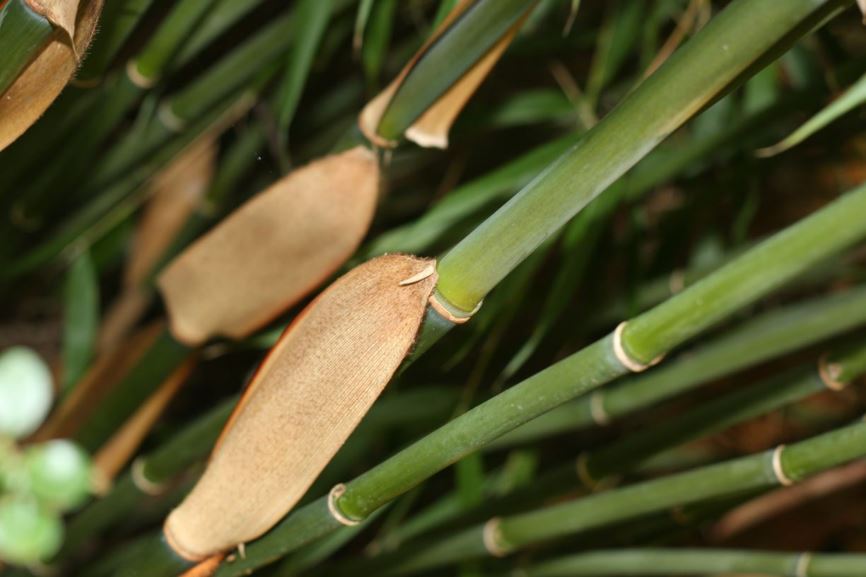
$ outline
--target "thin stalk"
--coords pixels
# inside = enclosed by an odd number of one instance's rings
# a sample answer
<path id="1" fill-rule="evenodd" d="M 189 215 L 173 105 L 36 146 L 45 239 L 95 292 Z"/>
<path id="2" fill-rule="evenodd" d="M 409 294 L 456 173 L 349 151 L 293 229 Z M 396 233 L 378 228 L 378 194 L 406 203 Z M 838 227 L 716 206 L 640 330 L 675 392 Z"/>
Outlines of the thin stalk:
<path id="1" fill-rule="evenodd" d="M 470 509 L 460 506 L 455 495 L 441 499 L 397 530 L 392 536 L 400 543 L 438 527 L 449 526 L 458 518 L 463 521 L 478 522 L 495 513 L 502 514 L 519 507 L 542 503 L 554 496 L 573 491 L 578 483 L 592 491 L 603 485 L 606 477 L 633 471 L 654 457 L 674 447 L 718 432 L 796 402 L 830 387 L 821 372 L 832 366 L 840 387 L 866 372 L 866 343 L 861 340 L 853 346 L 839 347 L 821 363 L 814 362 L 757 385 L 751 385 L 667 420 L 648 429 L 584 453 L 577 461 L 553 469 L 538 477 L 526 489 L 498 498 L 490 494 L 482 506 Z"/>
<path id="2" fill-rule="evenodd" d="M 83 86 L 91 86 L 101 81 L 104 75 L 131 34 L 141 18 L 151 5 L 154 0 L 117 0 L 106 3 L 100 17 L 100 33 L 96 35 L 93 45 L 89 48 L 87 57 L 81 69 L 77 74 L 76 83 Z"/>
<path id="3" fill-rule="evenodd" d="M 291 33 L 295 12 L 292 10 L 278 17 L 254 36 L 233 50 L 223 59 L 174 95 L 163 105 L 170 113 L 176 123 L 180 125 L 198 116 L 233 94 L 237 94 L 252 82 L 259 74 L 273 63 L 289 48 L 292 38 Z"/>
<path id="4" fill-rule="evenodd" d="M 582 533 L 592 529 L 674 507 L 755 490 L 767 489 L 785 483 L 798 481 L 817 473 L 866 455 L 866 422 L 859 422 L 786 447 L 781 451 L 777 449 L 593 495 L 519 515 L 497 519 L 494 525 L 485 524 L 471 528 L 431 546 L 395 571 L 401 574 L 489 555 L 488 547 L 492 538 L 496 549 L 491 553 L 504 554 L 553 539 Z M 489 537 L 485 546 L 485 531 Z M 491 527 L 496 530 L 491 538 Z"/>
<path id="5" fill-rule="evenodd" d="M 148 83 L 152 83 L 159 79 L 171 64 L 172 60 L 182 47 L 191 33 L 196 30 L 211 10 L 217 0 L 183 0 L 176 3 L 172 10 L 149 39 L 146 47 L 140 52 L 133 65 L 140 76 Z"/>
<path id="6" fill-rule="evenodd" d="M 4 4 L 0 4 L 0 53 L 4 56 L 0 66 L 0 97 L 4 94 L 33 59 L 37 57 L 49 40 L 54 31 L 53 27 L 47 19 L 34 11 L 26 0 L 9 0 Z"/>
<path id="7" fill-rule="evenodd" d="M 192 350 L 174 340 L 168 330 L 164 330 L 156 339 L 154 343 L 122 380 L 114 386 L 111 392 L 94 406 L 87 420 L 73 436 L 84 448 L 94 453 L 111 435 L 158 387 L 175 370 L 192 354 Z"/>
<path id="8" fill-rule="evenodd" d="M 850 3 L 845 0 L 794 0 L 781 5 L 775 0 L 740 0 L 728 6 L 605 118 L 591 129 L 582 140 L 448 253 L 439 264 L 438 292 L 458 310 L 472 311 L 490 290 L 541 243 L 636 163 L 668 135 L 740 81 L 764 58 L 792 42 L 840 8 Z M 637 350 L 637 358 L 648 362 L 643 350 Z"/>
<path id="9" fill-rule="evenodd" d="M 479 449 L 506 432 L 570 399 L 602 385 L 626 373 L 627 369 L 613 352 L 614 335 L 611 334 L 470 410 L 349 483 L 335 505 L 347 518 L 362 520 L 380 507 L 461 458 Z M 827 257 L 866 235 L 866 185 L 846 195 L 818 212 L 769 239 L 705 279 L 703 285 L 728 284 L 731 275 L 755 268 L 771 282 L 744 283 L 752 289 L 751 301 L 757 300 Z M 342 526 L 328 511 L 327 499 L 323 498 L 295 511 L 266 535 L 246 547 L 246 558 L 221 566 L 217 573 L 221 577 L 236 576 L 265 564 Z M 700 308 L 703 302 L 695 297 L 707 289 L 694 285 L 673 298 Z M 719 322 L 715 316 L 698 318 L 689 336 L 693 336 Z M 660 325 L 658 338 L 664 342 L 688 337 L 682 333 L 670 336 L 666 325 Z M 819 245 L 818 251 L 791 252 L 787 249 L 791 245 Z M 731 314 L 745 303 L 738 298 L 725 300 Z"/>
<path id="10" fill-rule="evenodd" d="M 503 448 L 560 433 L 608 423 L 714 380 L 819 342 L 866 323 L 866 287 L 859 287 L 850 291 L 828 297 L 821 297 L 768 312 L 739 326 L 734 329 L 643 375 L 632 378 L 558 408 L 499 439 L 493 444 L 493 448 Z"/>
<path id="11" fill-rule="evenodd" d="M 520 573 L 529 577 L 550 577 L 668 575 L 720 574 L 739 573 L 786 576 L 807 574 L 811 577 L 858 577 L 866 573 L 866 554 L 823 554 L 714 549 L 618 549 L 609 551 L 594 551 L 566 557 L 523 568 Z"/>
<path id="12" fill-rule="evenodd" d="M 217 2 L 200 26 L 193 31 L 180 51 L 170 64 L 172 69 L 176 70 L 184 66 L 231 27 L 244 18 L 259 6 L 265 0 L 217 0 Z"/>

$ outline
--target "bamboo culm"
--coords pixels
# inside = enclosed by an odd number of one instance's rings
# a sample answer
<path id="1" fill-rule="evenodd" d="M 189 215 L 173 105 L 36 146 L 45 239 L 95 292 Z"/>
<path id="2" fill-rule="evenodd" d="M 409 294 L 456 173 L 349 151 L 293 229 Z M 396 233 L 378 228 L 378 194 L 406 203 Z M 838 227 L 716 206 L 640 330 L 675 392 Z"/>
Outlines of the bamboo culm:
<path id="1" fill-rule="evenodd" d="M 594 551 L 557 559 L 521 569 L 519 574 L 529 577 L 633 576 L 715 574 L 742 573 L 768 575 L 783 577 L 858 577 L 866 573 L 866 554 L 821 554 L 719 549 L 618 549 L 614 551 Z"/>
<path id="2" fill-rule="evenodd" d="M 575 461 L 553 469 L 535 479 L 530 487 L 498 499 L 492 496 L 479 507 L 469 510 L 458 506 L 457 495 L 442 500 L 417 516 L 431 519 L 415 527 L 411 522 L 393 533 L 392 538 L 400 543 L 420 534 L 452 522 L 458 518 L 477 522 L 497 512 L 507 511 L 512 504 L 530 505 L 560 494 L 574 491 L 576 483 L 592 492 L 617 481 L 612 476 L 633 471 L 651 458 L 678 445 L 721 431 L 738 423 L 757 417 L 825 390 L 840 390 L 866 371 L 866 343 L 861 338 L 852 345 L 840 347 L 818 360 L 757 385 L 750 385 L 677 416 L 638 434 L 631 435 L 583 454 Z"/>
<path id="3" fill-rule="evenodd" d="M 383 505 L 437 472 L 510 430 L 570 399 L 613 380 L 629 371 L 614 351 L 613 333 L 467 412 L 346 485 L 345 492 L 332 503 L 344 518 L 361 520 Z M 771 292 L 831 255 L 849 246 L 866 235 L 866 185 L 849 193 L 811 216 L 779 233 L 668 301 L 680 301 L 697 308 L 703 306 L 703 293 L 717 293 L 719 287 L 742 283 L 739 288 L 719 297 L 729 314 Z M 222 565 L 216 573 L 221 576 L 238 575 L 267 563 L 342 526 L 330 513 L 328 499 L 321 498 L 291 514 L 265 536 L 246 547 L 246 558 Z M 715 313 L 705 318 L 698 318 L 688 331 L 679 330 L 672 336 L 668 324 L 659 325 L 657 336 L 660 342 L 679 344 L 716 324 L 723 317 Z M 743 282 L 743 277 L 758 272 L 768 281 L 759 283 Z M 634 320 L 656 316 L 653 309 Z M 627 340 L 621 348 L 630 351 Z"/>
<path id="4" fill-rule="evenodd" d="M 618 419 L 711 381 L 819 342 L 866 323 L 866 287 L 860 287 L 843 293 L 791 305 L 761 315 L 665 364 L 642 375 L 631 378 L 562 406 L 498 439 L 490 448 L 505 448 L 551 435 L 593 426 L 604 426 Z"/>
<path id="5" fill-rule="evenodd" d="M 491 289 L 554 232 L 635 164 L 661 141 L 743 78 L 760 59 L 779 49 L 850 2 L 846 0 L 794 0 L 786 3 L 782 11 L 777 0 L 741 0 L 731 4 L 598 124 L 577 144 L 444 256 L 439 265 L 439 293 L 458 310 L 472 311 Z M 646 363 L 654 358 L 636 342 L 634 353 Z M 708 54 L 725 56 L 708 59 Z M 640 341 L 640 326 L 636 330 Z"/>
<path id="6" fill-rule="evenodd" d="M 577 534 L 613 523 L 678 506 L 745 492 L 792 484 L 809 476 L 866 455 L 866 422 L 859 422 L 786 447 L 781 446 L 769 451 L 585 497 L 511 517 L 495 518 L 483 524 L 463 531 L 430 547 L 394 571 L 403 574 L 484 556 L 503 556 L 528 546 L 553 539 Z"/>

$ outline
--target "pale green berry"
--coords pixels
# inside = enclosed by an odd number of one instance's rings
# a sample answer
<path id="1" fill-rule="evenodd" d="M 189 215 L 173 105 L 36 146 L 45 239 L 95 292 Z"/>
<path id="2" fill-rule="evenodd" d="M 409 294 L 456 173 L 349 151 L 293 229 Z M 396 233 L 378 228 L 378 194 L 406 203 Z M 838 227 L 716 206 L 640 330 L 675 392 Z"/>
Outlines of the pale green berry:
<path id="1" fill-rule="evenodd" d="M 9 563 L 23 565 L 32 565 L 48 559 L 57 553 L 62 543 L 63 529 L 58 515 L 41 507 L 34 499 L 17 496 L 6 496 L 0 502 L 0 559 Z"/>
<path id="2" fill-rule="evenodd" d="M 0 435 L 7 435 L 16 438 L 22 438 L 33 432 L 44 420 L 50 408 L 53 396 L 52 376 L 47 366 L 35 352 L 25 347 L 12 347 L 0 354 Z"/>
<path id="3" fill-rule="evenodd" d="M 26 464 L 29 476 L 30 491 L 43 503 L 61 510 L 67 510 L 81 504 L 90 492 L 91 464 L 88 455 L 74 443 L 66 440 L 53 440 L 29 448 L 25 455 Z"/>

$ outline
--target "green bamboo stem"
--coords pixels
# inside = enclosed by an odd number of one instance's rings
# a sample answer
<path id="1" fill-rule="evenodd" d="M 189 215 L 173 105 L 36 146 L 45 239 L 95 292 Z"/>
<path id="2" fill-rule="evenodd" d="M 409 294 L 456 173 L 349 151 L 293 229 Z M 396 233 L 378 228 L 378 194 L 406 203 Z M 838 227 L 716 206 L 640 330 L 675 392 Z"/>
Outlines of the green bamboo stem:
<path id="1" fill-rule="evenodd" d="M 240 21 L 260 5 L 264 0 L 218 0 L 207 17 L 192 33 L 170 65 L 173 70 L 177 70 L 190 62 L 194 57 L 235 24 Z"/>
<path id="2" fill-rule="evenodd" d="M 714 380 L 819 342 L 866 323 L 866 287 L 859 287 L 850 291 L 828 297 L 821 297 L 768 312 L 739 326 L 732 330 L 645 374 L 627 380 L 558 408 L 498 439 L 490 448 L 505 448 L 552 435 L 607 423 L 613 421 Z"/>
<path id="3" fill-rule="evenodd" d="M 88 49 L 88 56 L 76 77 L 76 82 L 83 86 L 91 86 L 101 81 L 104 75 L 144 14 L 152 4 L 154 0 L 119 0 L 111 2 L 106 2 L 100 17 L 100 33 L 96 35 L 93 45 Z"/>
<path id="4" fill-rule="evenodd" d="M 635 434 L 585 454 L 581 462 L 590 482 L 632 470 L 650 458 L 678 445 L 721 431 L 741 422 L 749 420 L 828 389 L 836 385 L 827 383 L 822 372 L 827 361 L 840 373 L 837 381 L 845 385 L 866 372 L 866 342 L 857 342 L 853 347 L 837 348 L 825 361 L 813 362 L 757 385 L 752 385 L 701 405 L 696 409 L 669 419 L 640 434 Z"/>
<path id="5" fill-rule="evenodd" d="M 842 0 L 821 1 L 795 0 L 781 5 L 776 0 L 739 0 L 726 8 L 594 128 L 574 147 L 449 252 L 439 263 L 438 292 L 458 310 L 472 311 L 489 291 L 532 251 L 672 132 L 738 82 L 762 59 L 791 42 L 849 2 Z M 645 362 L 651 360 L 638 342 L 636 357 Z"/>
<path id="6" fill-rule="evenodd" d="M 171 64 L 174 57 L 182 47 L 188 37 L 201 23 L 211 10 L 217 0 L 182 0 L 174 5 L 173 9 L 161 23 L 158 29 L 149 39 L 147 45 L 139 54 L 131 66 L 135 66 L 137 73 L 148 83 L 152 83 L 159 79 Z"/>
<path id="7" fill-rule="evenodd" d="M 231 95 L 239 93 L 253 81 L 257 75 L 270 66 L 290 47 L 292 38 L 290 33 L 295 14 L 294 9 L 280 16 L 242 44 L 188 85 L 172 96 L 163 105 L 180 125 L 198 116 Z"/>
<path id="8" fill-rule="evenodd" d="M 396 140 L 444 93 L 453 85 L 501 39 L 535 4 L 536 0 L 476 0 L 424 54 L 401 84 L 383 114 L 376 129 L 378 134 L 388 140 Z"/>
<path id="9" fill-rule="evenodd" d="M 629 371 L 613 351 L 614 338 L 611 334 L 470 410 L 347 484 L 345 492 L 334 504 L 346 518 L 362 520 L 380 507 L 461 458 L 479 449 L 504 433 L 568 400 L 611 381 Z M 744 283 L 752 289 L 751 301 L 757 300 L 830 255 L 839 251 L 866 235 L 866 185 L 853 191 L 809 217 L 776 235 L 708 277 L 701 284 L 728 284 L 731 276 L 760 265 L 762 274 L 771 279 L 773 283 Z M 263 537 L 247 546 L 246 557 L 222 566 L 216 574 L 222 577 L 242 575 L 332 531 L 342 525 L 327 513 L 327 499 L 323 498 L 297 510 Z M 719 321 L 719 317 L 698 318 L 688 336 L 681 332 L 670 336 L 668 325 L 658 326 L 660 342 L 670 342 L 696 335 Z M 704 290 L 700 284 L 686 289 L 671 300 L 679 300 L 699 308 L 701 302 L 693 297 Z M 792 252 L 787 249 L 791 245 L 819 245 L 818 251 Z M 738 298 L 725 300 L 731 314 L 745 303 Z M 844 230 L 847 234 L 834 234 L 826 228 L 832 224 L 835 231 Z"/>
<path id="10" fill-rule="evenodd" d="M 45 17 L 35 12 L 28 4 L 27 0 L 7 0 L 5 4 L 0 5 L 0 52 L 3 56 L 3 60 L 0 66 L 0 97 L 4 94 L 33 59 L 37 57 L 49 40 L 54 31 L 53 26 Z"/>
<path id="11" fill-rule="evenodd" d="M 553 539 L 582 533 L 592 529 L 674 507 L 755 490 L 765 489 L 799 480 L 866 455 L 866 423 L 862 421 L 780 449 L 773 450 L 585 497 L 573 501 L 502 519 L 471 528 L 431 546 L 394 572 L 402 574 L 493 554 L 504 555 L 532 545 Z"/>
<path id="12" fill-rule="evenodd" d="M 520 574 L 529 577 L 550 577 L 668 575 L 677 575 L 745 573 L 789 577 L 858 577 L 866 573 L 866 554 L 820 554 L 717 549 L 617 549 L 609 551 L 594 551 L 561 558 L 520 569 Z"/>
<path id="13" fill-rule="evenodd" d="M 405 542 L 433 529 L 453 524 L 455 520 L 478 522 L 492 515 L 548 500 L 553 496 L 573 491 L 577 483 L 592 491 L 606 484 L 606 478 L 633 471 L 654 457 L 674 447 L 715 433 L 798 401 L 829 388 L 821 373 L 822 368 L 832 364 L 839 383 L 848 383 L 866 372 L 866 343 L 861 338 L 852 346 L 839 347 L 820 364 L 816 361 L 757 385 L 751 385 L 699 406 L 695 409 L 671 418 L 649 429 L 584 453 L 577 461 L 553 469 L 540 476 L 527 488 L 501 498 L 489 495 L 482 506 L 469 509 L 460 505 L 456 494 L 443 498 L 396 530 L 392 536 L 397 542 Z"/>

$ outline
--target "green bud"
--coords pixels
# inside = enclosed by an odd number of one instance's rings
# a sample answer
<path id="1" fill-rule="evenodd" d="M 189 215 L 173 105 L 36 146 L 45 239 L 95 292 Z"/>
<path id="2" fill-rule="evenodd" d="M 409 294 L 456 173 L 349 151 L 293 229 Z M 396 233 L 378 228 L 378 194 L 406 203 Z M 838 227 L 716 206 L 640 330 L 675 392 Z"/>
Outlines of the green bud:
<path id="1" fill-rule="evenodd" d="M 29 477 L 30 490 L 42 503 L 63 511 L 70 509 L 82 503 L 90 492 L 91 468 L 89 456 L 75 444 L 67 440 L 54 440 L 28 448 L 25 456 Z"/>
<path id="2" fill-rule="evenodd" d="M 48 559 L 58 552 L 62 542 L 63 530 L 59 516 L 39 506 L 37 502 L 31 499 L 17 496 L 8 496 L 0 500 L 0 559 L 9 563 L 24 565 L 31 565 Z"/>
<path id="3" fill-rule="evenodd" d="M 50 408 L 53 396 L 52 377 L 49 369 L 35 352 L 25 347 L 12 347 L 0 354 L 0 435 L 8 435 L 14 438 L 21 438 L 33 432 L 42 423 Z"/>

